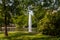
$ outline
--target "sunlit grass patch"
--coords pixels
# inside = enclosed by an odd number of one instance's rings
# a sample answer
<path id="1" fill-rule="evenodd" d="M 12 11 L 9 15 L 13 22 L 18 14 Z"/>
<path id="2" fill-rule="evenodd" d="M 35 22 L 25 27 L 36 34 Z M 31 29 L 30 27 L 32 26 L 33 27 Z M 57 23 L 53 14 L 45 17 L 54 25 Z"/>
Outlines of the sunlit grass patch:
<path id="1" fill-rule="evenodd" d="M 4 33 L 0 34 L 1 36 L 0 35 L 0 40 L 59 40 L 60 38 L 54 37 L 48 35 L 44 35 L 39 33 L 35 34 L 37 33 L 33 33 L 23 32 L 8 32 L 9 36 L 8 37 L 4 37 Z"/>

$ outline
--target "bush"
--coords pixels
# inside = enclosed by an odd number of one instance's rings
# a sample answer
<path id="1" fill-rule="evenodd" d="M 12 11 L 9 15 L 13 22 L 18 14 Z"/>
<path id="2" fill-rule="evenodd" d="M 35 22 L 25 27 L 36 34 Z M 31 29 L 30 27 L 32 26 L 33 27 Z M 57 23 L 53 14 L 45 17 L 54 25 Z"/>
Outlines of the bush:
<path id="1" fill-rule="evenodd" d="M 60 14 L 59 13 L 55 13 L 53 14 L 46 14 L 44 18 L 40 20 L 38 24 L 38 28 L 39 32 L 43 32 L 41 33 L 54 36 L 56 36 L 60 35 L 60 31 L 59 33 L 60 29 L 60 24 L 59 26 L 60 22 L 59 19 L 60 21 L 60 15 L 59 17 Z"/>

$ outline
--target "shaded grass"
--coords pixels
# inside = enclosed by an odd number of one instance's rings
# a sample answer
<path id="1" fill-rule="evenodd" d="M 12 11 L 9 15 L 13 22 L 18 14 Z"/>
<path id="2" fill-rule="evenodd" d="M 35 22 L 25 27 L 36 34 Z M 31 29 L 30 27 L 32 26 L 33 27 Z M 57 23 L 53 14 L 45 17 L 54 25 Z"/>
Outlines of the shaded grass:
<path id="1" fill-rule="evenodd" d="M 9 32 L 8 34 L 10 35 L 8 37 L 4 37 L 4 34 L 0 34 L 0 40 L 60 40 L 60 38 L 54 37 L 49 36 L 45 35 L 39 33 L 39 34 L 34 33 L 22 32 Z"/>

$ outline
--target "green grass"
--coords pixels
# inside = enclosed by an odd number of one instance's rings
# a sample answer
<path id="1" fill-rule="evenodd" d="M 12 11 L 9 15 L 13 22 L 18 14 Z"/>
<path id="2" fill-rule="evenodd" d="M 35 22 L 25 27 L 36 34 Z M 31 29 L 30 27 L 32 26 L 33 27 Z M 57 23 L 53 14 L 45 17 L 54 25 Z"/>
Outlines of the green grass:
<path id="1" fill-rule="evenodd" d="M 44 35 L 39 33 L 39 34 L 34 33 L 22 32 L 9 32 L 8 34 L 10 35 L 8 37 L 4 37 L 4 34 L 2 32 L 0 35 L 0 40 L 60 40 L 60 38 L 48 36 L 49 35 Z"/>

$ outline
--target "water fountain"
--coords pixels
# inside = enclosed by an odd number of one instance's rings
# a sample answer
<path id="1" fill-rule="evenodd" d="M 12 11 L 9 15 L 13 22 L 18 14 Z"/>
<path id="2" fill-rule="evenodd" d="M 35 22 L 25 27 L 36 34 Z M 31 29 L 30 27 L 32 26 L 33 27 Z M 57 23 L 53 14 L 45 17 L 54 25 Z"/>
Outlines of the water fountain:
<path id="1" fill-rule="evenodd" d="M 31 32 L 32 32 L 32 18 L 33 12 L 34 11 L 30 10 L 30 5 L 28 8 L 29 17 L 28 22 L 28 31 Z"/>

